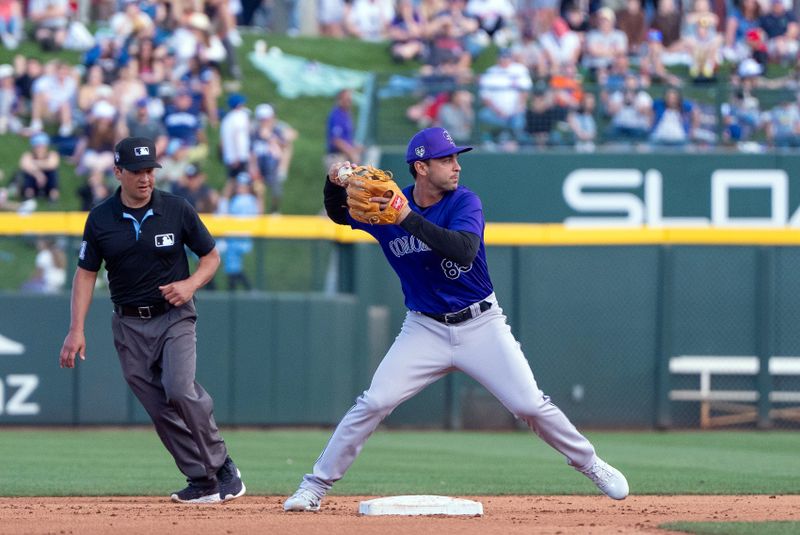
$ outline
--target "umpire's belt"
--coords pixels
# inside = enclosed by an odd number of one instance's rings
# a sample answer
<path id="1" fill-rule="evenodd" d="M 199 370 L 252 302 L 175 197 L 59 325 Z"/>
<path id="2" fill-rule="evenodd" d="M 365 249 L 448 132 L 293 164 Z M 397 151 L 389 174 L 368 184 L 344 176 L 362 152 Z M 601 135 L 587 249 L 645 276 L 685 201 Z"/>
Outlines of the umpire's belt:
<path id="1" fill-rule="evenodd" d="M 434 314 L 423 312 L 421 313 L 442 323 L 450 325 L 460 323 L 478 316 L 480 314 L 491 308 L 492 303 L 484 300 L 474 305 L 455 312 L 443 314 Z"/>
<path id="2" fill-rule="evenodd" d="M 120 316 L 124 316 L 137 317 L 143 319 L 149 319 L 163 314 L 173 307 L 166 301 L 160 304 L 146 306 L 114 305 L 114 311 Z"/>

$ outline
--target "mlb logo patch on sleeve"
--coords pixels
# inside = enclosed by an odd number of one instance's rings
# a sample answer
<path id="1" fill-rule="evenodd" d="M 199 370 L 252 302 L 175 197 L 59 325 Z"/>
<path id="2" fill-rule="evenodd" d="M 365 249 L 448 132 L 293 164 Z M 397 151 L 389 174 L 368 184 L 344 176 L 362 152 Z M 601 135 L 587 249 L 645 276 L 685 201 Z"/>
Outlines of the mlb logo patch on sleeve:
<path id="1" fill-rule="evenodd" d="M 167 234 L 160 234 L 155 236 L 155 243 L 156 247 L 168 247 L 174 245 L 174 236 L 171 232 Z"/>

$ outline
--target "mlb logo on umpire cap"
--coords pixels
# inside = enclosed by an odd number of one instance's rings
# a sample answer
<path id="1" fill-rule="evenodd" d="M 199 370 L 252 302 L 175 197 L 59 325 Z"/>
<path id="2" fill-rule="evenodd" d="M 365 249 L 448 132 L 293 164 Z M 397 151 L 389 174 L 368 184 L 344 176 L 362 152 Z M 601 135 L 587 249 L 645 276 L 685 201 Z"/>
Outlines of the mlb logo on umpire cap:
<path id="1" fill-rule="evenodd" d="M 466 146 L 457 146 L 448 131 L 443 128 L 437 127 L 423 129 L 413 136 L 408 145 L 406 156 L 407 163 L 434 158 L 440 158 L 454 154 L 458 154 L 472 150 L 472 147 Z"/>
<path id="2" fill-rule="evenodd" d="M 115 147 L 115 166 L 132 171 L 144 169 L 158 168 L 162 167 L 156 160 L 156 152 L 154 143 L 151 139 L 142 137 L 129 137 L 120 141 Z"/>

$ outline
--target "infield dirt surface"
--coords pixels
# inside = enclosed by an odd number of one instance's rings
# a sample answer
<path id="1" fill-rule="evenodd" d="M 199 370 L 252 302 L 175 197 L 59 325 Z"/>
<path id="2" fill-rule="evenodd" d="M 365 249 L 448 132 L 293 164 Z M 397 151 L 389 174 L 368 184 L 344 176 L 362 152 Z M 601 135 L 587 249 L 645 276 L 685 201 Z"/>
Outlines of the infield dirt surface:
<path id="1" fill-rule="evenodd" d="M 0 532 L 5 535 L 32 534 L 168 534 L 183 535 L 246 534 L 255 533 L 347 535 L 376 534 L 387 535 L 446 534 L 455 533 L 472 535 L 541 534 L 598 534 L 671 533 L 656 527 L 663 523 L 673 521 L 709 521 L 714 522 L 800 520 L 800 496 L 630 496 L 626 500 L 617 502 L 601 496 L 461 496 L 483 502 L 484 517 L 450 517 L 434 516 L 414 517 L 362 516 L 357 513 L 359 501 L 374 497 L 332 496 L 325 499 L 319 513 L 284 513 L 282 509 L 283 496 L 249 496 L 221 505 L 184 505 L 170 503 L 167 498 L 140 497 L 0 498 Z"/>

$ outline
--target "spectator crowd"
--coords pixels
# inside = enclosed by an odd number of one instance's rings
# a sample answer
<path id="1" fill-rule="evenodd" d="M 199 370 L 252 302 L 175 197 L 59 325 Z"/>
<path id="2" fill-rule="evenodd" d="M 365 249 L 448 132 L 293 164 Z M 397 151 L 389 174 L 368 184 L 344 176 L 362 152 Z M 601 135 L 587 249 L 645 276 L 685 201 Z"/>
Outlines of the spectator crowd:
<path id="1" fill-rule="evenodd" d="M 382 91 L 383 98 L 411 93 L 419 98 L 406 112 L 407 118 L 419 126 L 438 125 L 458 131 L 459 140 L 484 141 L 488 146 L 513 150 L 521 146 L 571 145 L 580 150 L 592 150 L 600 143 L 633 143 L 658 146 L 735 146 L 743 149 L 800 145 L 800 104 L 796 98 L 800 29 L 793 0 L 549 0 L 355 0 L 339 3 L 341 18 L 319 28 L 331 35 L 347 35 L 375 41 L 380 35 L 395 62 L 419 61 L 422 65 L 413 80 L 396 77 Z M 474 72 L 474 61 L 492 44 L 500 50 L 496 62 L 483 72 Z M 722 92 L 722 107 L 715 97 L 703 97 L 696 87 L 713 87 Z M 463 90 L 471 88 L 473 102 L 469 102 Z M 356 15 L 369 7 L 371 17 Z M 771 68 L 778 76 L 764 76 Z"/>
<path id="2" fill-rule="evenodd" d="M 415 95 L 416 101 L 406 109 L 406 118 L 419 127 L 435 125 L 447 128 L 458 143 L 480 141 L 500 151 L 563 145 L 590 152 L 602 142 L 666 147 L 731 145 L 744 150 L 800 146 L 800 97 L 797 73 L 800 29 L 793 0 L 381 0 L 295 0 L 284 2 L 289 14 L 287 33 L 300 33 L 300 9 L 314 3 L 318 35 L 384 43 L 392 61 L 408 65 L 413 76 L 392 78 L 378 96 Z M 278 117 L 275 107 L 265 102 L 250 103 L 222 81 L 242 78 L 234 50 L 242 44 L 240 25 L 271 25 L 272 0 L 215 0 L 99 0 L 90 4 L 96 31 L 90 32 L 68 0 L 0 0 L 0 44 L 12 51 L 23 41 L 34 41 L 43 51 L 80 50 L 79 64 L 18 54 L 12 63 L 0 65 L 0 134 L 24 135 L 30 147 L 20 157 L 12 183 L 19 197 L 0 187 L 0 208 L 32 211 L 37 203 L 60 199 L 59 165 L 73 165 L 82 182 L 77 192 L 83 210 L 89 209 L 113 193 L 114 144 L 125 135 L 154 138 L 161 163 L 156 186 L 183 196 L 201 212 L 235 215 L 279 213 L 297 131 Z M 327 124 L 327 157 L 360 161 L 365 151 L 353 137 L 351 91 L 339 92 Z M 253 246 L 246 238 L 226 241 L 226 270 L 231 288 L 250 288 L 241 260 Z M 227 175 L 220 191 L 210 187 L 204 169 L 209 158 L 220 158 Z M 695 88 L 725 80 L 723 98 L 691 98 Z M 497 50 L 495 63 L 478 73 L 474 62 L 490 49 Z M 220 147 L 209 147 L 208 129 L 219 130 Z M 765 77 L 768 69 L 781 75 Z"/>

